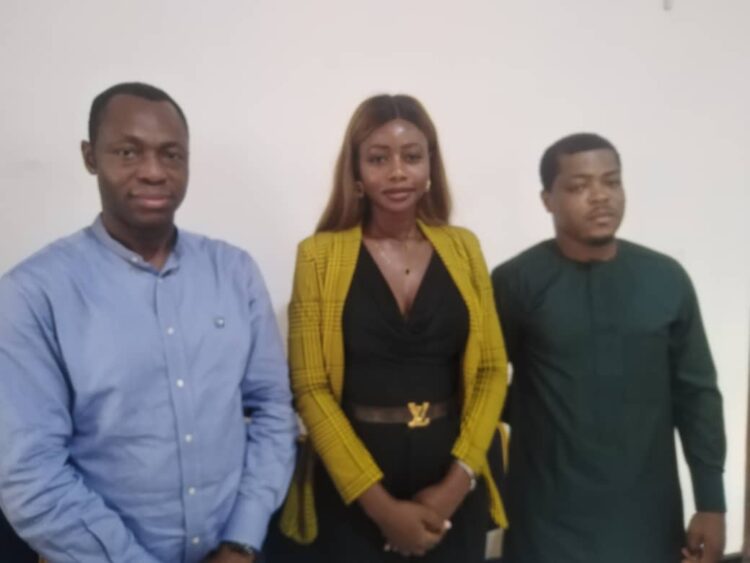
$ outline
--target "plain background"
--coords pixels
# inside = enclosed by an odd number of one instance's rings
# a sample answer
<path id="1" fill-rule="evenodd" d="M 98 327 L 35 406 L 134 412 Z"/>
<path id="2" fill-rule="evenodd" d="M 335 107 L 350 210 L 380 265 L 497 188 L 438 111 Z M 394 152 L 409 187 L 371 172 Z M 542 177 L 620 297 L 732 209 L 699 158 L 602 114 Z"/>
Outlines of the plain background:
<path id="1" fill-rule="evenodd" d="M 191 126 L 191 186 L 177 220 L 182 227 L 228 240 L 250 251 L 262 266 L 283 330 L 297 242 L 311 233 L 329 193 L 333 165 L 349 116 L 360 101 L 371 94 L 406 92 L 421 98 L 437 124 L 455 199 L 454 221 L 476 231 L 491 267 L 552 233 L 551 222 L 540 203 L 536 164 L 544 148 L 558 137 L 574 131 L 596 131 L 610 138 L 622 152 L 628 207 L 621 235 L 679 258 L 690 273 L 697 289 L 724 396 L 729 448 L 725 481 L 728 501 L 728 551 L 740 551 L 742 540 L 750 310 L 750 157 L 750 3 L 746 0 L 674 0 L 670 11 L 661 0 L 463 0 L 457 3 L 444 0 L 128 0 L 1 0 L 0 11 L 0 273 L 46 243 L 92 222 L 99 205 L 95 182 L 84 170 L 78 151 L 92 97 L 113 83 L 132 80 L 151 82 L 170 92 L 185 109 Z M 682 470 L 687 515 L 692 514 L 692 493 L 684 466 Z"/>

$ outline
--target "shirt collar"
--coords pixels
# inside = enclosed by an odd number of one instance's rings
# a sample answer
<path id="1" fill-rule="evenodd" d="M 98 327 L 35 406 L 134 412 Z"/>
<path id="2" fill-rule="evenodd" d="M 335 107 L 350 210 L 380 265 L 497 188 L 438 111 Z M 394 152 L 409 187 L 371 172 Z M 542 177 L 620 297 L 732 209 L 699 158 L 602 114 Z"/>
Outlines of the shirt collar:
<path id="1" fill-rule="evenodd" d="M 91 231 L 95 238 L 104 245 L 107 249 L 134 266 L 151 271 L 161 275 L 165 275 L 171 271 L 179 268 L 179 261 L 184 251 L 182 238 L 179 233 L 179 229 L 175 228 L 175 242 L 171 252 L 161 271 L 157 271 L 151 264 L 146 261 L 138 254 L 129 249 L 113 238 L 107 231 L 103 224 L 101 212 L 96 218 L 91 226 Z"/>

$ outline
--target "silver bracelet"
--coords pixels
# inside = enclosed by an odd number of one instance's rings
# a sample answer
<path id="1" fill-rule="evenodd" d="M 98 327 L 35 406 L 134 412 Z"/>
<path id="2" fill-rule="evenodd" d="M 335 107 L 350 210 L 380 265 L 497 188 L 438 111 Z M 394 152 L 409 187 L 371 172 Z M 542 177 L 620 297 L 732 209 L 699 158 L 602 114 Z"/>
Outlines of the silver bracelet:
<path id="1" fill-rule="evenodd" d="M 460 467 L 464 470 L 470 479 L 470 491 L 472 491 L 476 488 L 477 482 L 476 474 L 472 468 L 468 464 L 463 461 L 459 459 L 455 459 L 455 461 L 458 465 Z"/>

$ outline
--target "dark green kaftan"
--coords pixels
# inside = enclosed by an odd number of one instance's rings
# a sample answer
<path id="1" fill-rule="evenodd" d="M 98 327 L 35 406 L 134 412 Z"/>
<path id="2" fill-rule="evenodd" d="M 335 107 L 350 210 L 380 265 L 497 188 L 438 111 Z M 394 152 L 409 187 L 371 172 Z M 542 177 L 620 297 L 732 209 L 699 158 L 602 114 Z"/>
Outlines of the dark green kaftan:
<path id="1" fill-rule="evenodd" d="M 671 258 L 626 241 L 619 241 L 616 258 L 605 262 L 578 263 L 564 257 L 552 239 L 535 246 L 495 269 L 492 278 L 514 378 L 505 415 L 511 426 L 507 505 L 510 527 L 506 537 L 504 563 L 678 563 L 683 542 L 683 514 L 676 462 L 674 429 L 678 428 L 692 476 L 697 510 L 725 511 L 722 477 L 725 449 L 721 398 L 694 291 L 686 272 Z"/>

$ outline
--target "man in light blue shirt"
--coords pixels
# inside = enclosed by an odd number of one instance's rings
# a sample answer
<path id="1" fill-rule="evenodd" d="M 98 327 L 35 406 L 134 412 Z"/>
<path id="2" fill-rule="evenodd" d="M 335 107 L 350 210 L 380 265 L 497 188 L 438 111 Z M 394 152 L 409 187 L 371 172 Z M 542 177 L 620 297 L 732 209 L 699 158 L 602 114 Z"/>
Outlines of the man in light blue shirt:
<path id="1" fill-rule="evenodd" d="M 245 252 L 227 244 L 174 228 L 174 214 L 185 194 L 188 178 L 188 128 L 182 109 L 164 92 L 146 84 L 131 83 L 114 86 L 94 99 L 89 122 L 89 141 L 81 143 L 85 166 L 98 180 L 103 212 L 90 227 L 55 242 L 21 263 L 0 280 L 0 507 L 20 536 L 52 563 L 253 562 L 264 539 L 269 518 L 284 498 L 293 466 L 296 428 L 283 349 L 269 297 L 257 265 Z"/>

